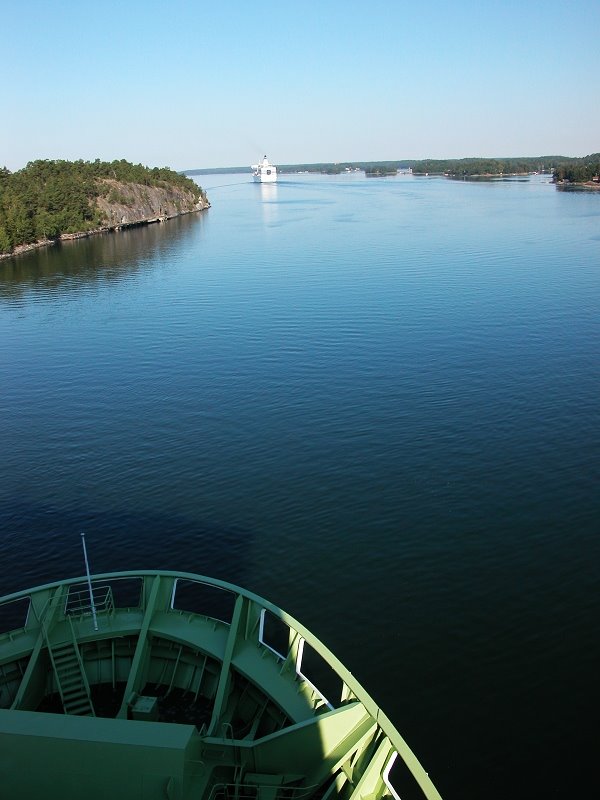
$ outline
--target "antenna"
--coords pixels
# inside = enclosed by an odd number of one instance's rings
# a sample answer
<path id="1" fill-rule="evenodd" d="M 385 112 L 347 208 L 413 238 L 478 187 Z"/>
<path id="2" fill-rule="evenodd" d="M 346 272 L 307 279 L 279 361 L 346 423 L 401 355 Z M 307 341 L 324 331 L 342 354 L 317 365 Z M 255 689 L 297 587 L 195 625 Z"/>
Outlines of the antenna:
<path id="1" fill-rule="evenodd" d="M 90 599 L 93 622 L 94 630 L 98 632 L 98 626 L 94 598 L 93 593 L 90 573 L 88 560 L 85 539 L 85 535 L 82 531 L 81 535 L 86 571 L 88 587 Z"/>

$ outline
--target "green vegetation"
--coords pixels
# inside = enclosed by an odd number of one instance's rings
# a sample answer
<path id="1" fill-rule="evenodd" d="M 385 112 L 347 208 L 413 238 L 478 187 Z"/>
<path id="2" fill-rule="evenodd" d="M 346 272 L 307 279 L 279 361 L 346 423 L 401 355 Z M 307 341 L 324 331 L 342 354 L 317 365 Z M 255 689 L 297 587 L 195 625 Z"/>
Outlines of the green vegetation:
<path id="1" fill-rule="evenodd" d="M 567 163 L 559 165 L 554 171 L 554 181 L 566 181 L 574 183 L 582 183 L 594 180 L 598 181 L 600 174 L 600 153 L 595 153 L 580 159 L 574 159 Z"/>
<path id="2" fill-rule="evenodd" d="M 382 177 L 392 175 L 396 175 L 398 171 L 398 167 L 396 166 L 396 162 L 383 162 L 372 165 L 365 166 L 364 171 L 366 176 L 377 177 Z"/>
<path id="3" fill-rule="evenodd" d="M 552 172 L 555 181 L 583 182 L 590 181 L 600 173 L 600 153 L 580 158 L 560 156 L 548 156 L 524 158 L 499 158 L 489 159 L 477 158 L 442 160 L 427 160 L 416 162 L 412 165 L 414 174 L 441 174 L 449 176 L 466 178 L 480 176 L 513 175 L 541 172 Z"/>
<path id="4" fill-rule="evenodd" d="M 149 168 L 140 164 L 135 165 L 124 160 L 104 162 L 38 160 L 29 163 L 23 170 L 12 173 L 5 168 L 0 169 L 0 253 L 9 253 L 16 246 L 48 239 L 57 239 L 63 234 L 84 232 L 102 227 L 106 222 L 95 203 L 97 197 L 105 195 L 110 202 L 123 202 L 124 196 L 110 181 L 126 184 L 131 183 L 157 187 L 178 187 L 192 193 L 197 200 L 204 195 L 202 189 L 192 180 L 168 168 Z"/>
<path id="5" fill-rule="evenodd" d="M 514 158 L 473 158 L 436 160 L 432 159 L 371 162 L 344 162 L 333 164 L 278 165 L 278 171 L 283 174 L 302 171 L 338 174 L 346 170 L 361 169 L 368 176 L 394 175 L 397 171 L 411 168 L 414 175 L 443 175 L 453 178 L 471 178 L 504 175 L 515 175 L 545 172 L 553 174 L 556 181 L 584 182 L 589 181 L 600 174 L 600 153 L 580 158 L 557 156 L 524 157 Z"/>
<path id="6" fill-rule="evenodd" d="M 462 177 L 523 174 L 535 172 L 550 172 L 558 161 L 562 161 L 562 157 L 546 156 L 544 157 L 522 158 L 474 158 L 435 160 L 429 159 L 417 162 L 413 166 L 413 174 L 441 174 L 453 177 Z"/>

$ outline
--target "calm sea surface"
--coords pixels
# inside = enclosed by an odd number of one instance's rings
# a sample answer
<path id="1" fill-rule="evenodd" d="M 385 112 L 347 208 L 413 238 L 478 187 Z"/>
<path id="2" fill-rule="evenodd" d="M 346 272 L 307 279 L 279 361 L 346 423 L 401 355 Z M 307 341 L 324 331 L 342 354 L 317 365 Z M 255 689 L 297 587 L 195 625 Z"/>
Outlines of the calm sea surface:
<path id="1" fill-rule="evenodd" d="M 276 186 L 253 185 L 246 174 L 202 177 L 213 207 L 203 214 L 48 249 L 0 264 L 0 594 L 83 572 L 79 532 L 85 530 L 93 571 L 170 567 L 209 574 L 246 586 L 287 609 L 327 643 L 380 703 L 416 752 L 446 800 L 589 797 L 586 787 L 597 783 L 600 563 L 600 194 L 562 193 L 540 176 L 523 181 L 468 183 L 405 176 L 371 180 L 353 176 L 283 176 Z"/>

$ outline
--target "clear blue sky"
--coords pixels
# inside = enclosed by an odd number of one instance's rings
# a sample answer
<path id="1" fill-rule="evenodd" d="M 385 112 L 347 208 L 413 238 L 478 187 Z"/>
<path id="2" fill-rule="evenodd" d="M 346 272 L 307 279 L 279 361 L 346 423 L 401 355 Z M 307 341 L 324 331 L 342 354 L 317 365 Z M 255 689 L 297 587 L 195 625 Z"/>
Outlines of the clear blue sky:
<path id="1" fill-rule="evenodd" d="M 145 0 L 91 2 L 87 0 L 0 0 L 0 163 L 13 171 L 38 158 L 126 160 L 178 169 L 250 164 L 266 152 L 274 163 L 439 157 L 545 155 L 583 155 L 600 150 L 600 0 L 411 0 L 242 2 L 238 0 Z"/>

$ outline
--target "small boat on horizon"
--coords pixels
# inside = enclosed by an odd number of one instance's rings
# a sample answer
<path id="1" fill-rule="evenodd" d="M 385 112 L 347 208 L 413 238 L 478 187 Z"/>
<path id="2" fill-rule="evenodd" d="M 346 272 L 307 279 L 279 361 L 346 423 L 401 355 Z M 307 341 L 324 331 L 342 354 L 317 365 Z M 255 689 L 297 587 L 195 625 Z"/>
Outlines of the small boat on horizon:
<path id="1" fill-rule="evenodd" d="M 277 181 L 277 168 L 269 162 L 267 157 L 265 154 L 261 163 L 253 165 L 251 167 L 253 171 L 253 177 L 254 181 L 262 183 L 272 183 Z"/>

